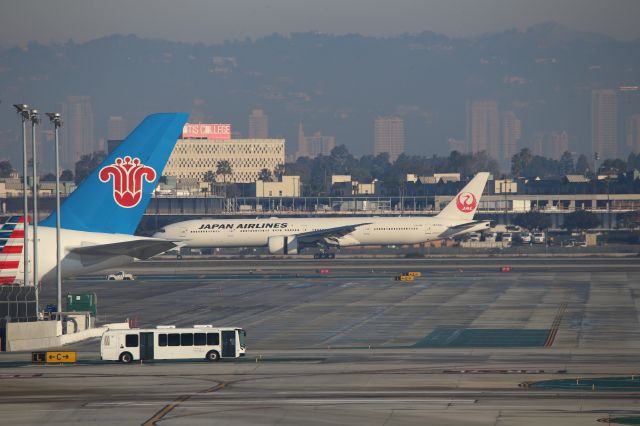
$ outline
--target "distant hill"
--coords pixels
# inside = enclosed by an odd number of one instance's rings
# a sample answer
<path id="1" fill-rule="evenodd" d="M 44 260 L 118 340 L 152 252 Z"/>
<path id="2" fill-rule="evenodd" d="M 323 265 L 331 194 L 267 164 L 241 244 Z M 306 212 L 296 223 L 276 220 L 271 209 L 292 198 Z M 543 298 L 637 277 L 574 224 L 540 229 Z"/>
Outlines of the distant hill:
<path id="1" fill-rule="evenodd" d="M 5 156 L 20 159 L 15 141 L 20 125 L 9 105 L 24 100 L 45 109 L 53 109 L 69 95 L 91 95 L 96 139 L 105 138 L 108 115 L 124 115 L 132 125 L 148 113 L 166 110 L 190 111 L 192 121 L 230 122 L 246 137 L 249 115 L 252 108 L 263 108 L 269 116 L 270 135 L 288 138 L 287 151 L 296 150 L 298 123 L 302 120 L 306 131 L 334 135 L 338 144 L 344 144 L 357 155 L 372 152 L 374 118 L 380 115 L 399 115 L 405 118 L 407 152 L 426 155 L 447 153 L 447 138 L 465 138 L 465 102 L 479 98 L 497 99 L 502 109 L 512 109 L 522 119 L 526 142 L 535 132 L 559 129 L 568 130 L 573 150 L 588 151 L 590 142 L 590 90 L 600 87 L 614 88 L 624 84 L 640 84 L 640 42 L 620 42 L 601 35 L 574 31 L 553 23 L 544 23 L 522 31 L 514 30 L 472 38 L 455 39 L 429 32 L 385 38 L 300 32 L 287 37 L 275 34 L 261 39 L 227 42 L 216 45 L 190 44 L 138 38 L 132 35 L 115 35 L 80 44 L 71 41 L 62 45 L 31 44 L 25 49 L 0 49 L 0 144 Z"/>

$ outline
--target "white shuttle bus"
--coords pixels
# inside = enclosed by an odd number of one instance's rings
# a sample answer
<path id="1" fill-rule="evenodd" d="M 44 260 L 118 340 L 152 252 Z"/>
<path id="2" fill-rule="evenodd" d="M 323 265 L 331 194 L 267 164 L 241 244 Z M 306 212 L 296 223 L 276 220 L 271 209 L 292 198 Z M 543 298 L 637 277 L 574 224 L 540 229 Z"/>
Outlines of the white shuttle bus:
<path id="1" fill-rule="evenodd" d="M 101 340 L 101 359 L 128 363 L 137 360 L 205 359 L 211 361 L 217 361 L 221 358 L 237 358 L 245 355 L 246 343 L 245 344 L 246 334 L 243 329 L 234 327 L 215 328 L 210 325 L 195 325 L 191 328 L 177 328 L 173 326 L 158 326 L 154 329 L 119 329 L 109 330 L 104 333 Z"/>

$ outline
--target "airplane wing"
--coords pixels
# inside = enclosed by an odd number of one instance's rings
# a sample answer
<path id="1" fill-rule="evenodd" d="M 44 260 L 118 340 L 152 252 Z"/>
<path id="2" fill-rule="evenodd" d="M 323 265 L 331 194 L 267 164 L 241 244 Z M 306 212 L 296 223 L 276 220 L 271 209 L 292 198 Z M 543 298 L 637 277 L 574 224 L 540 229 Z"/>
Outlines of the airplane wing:
<path id="1" fill-rule="evenodd" d="M 99 256 L 112 256 L 123 255 L 133 257 L 137 259 L 145 260 L 155 255 L 166 251 L 177 246 L 177 244 L 171 241 L 166 240 L 146 239 L 141 240 L 136 240 L 113 243 L 77 247 L 70 250 L 72 252 L 80 255 Z"/>
<path id="2" fill-rule="evenodd" d="M 314 243 L 323 240 L 336 240 L 339 238 L 349 234 L 354 231 L 359 227 L 371 224 L 372 223 L 357 223 L 359 224 L 354 224 L 318 230 L 295 234 L 295 237 L 302 243 Z"/>
<path id="3" fill-rule="evenodd" d="M 465 223 L 458 225 L 452 226 L 450 227 L 439 236 L 445 238 L 451 237 L 472 229 L 483 223 L 487 223 L 489 221 L 473 221 Z"/>

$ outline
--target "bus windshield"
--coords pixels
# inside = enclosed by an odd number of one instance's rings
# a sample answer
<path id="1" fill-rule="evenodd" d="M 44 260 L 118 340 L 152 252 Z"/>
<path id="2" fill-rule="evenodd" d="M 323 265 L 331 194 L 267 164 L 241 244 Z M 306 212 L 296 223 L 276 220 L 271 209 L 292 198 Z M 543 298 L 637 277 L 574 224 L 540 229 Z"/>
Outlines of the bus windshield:
<path id="1" fill-rule="evenodd" d="M 240 347 L 244 348 L 245 347 L 246 333 L 243 329 L 237 329 L 237 330 L 239 337 L 239 343 Z"/>

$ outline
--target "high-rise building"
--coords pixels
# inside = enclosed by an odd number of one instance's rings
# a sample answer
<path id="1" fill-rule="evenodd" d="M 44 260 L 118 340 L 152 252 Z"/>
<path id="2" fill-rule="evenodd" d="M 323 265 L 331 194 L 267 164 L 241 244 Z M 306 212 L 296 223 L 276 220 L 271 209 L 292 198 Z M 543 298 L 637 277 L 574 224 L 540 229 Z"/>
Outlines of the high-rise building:
<path id="1" fill-rule="evenodd" d="M 381 153 L 388 153 L 390 161 L 395 161 L 404 151 L 404 119 L 397 117 L 379 117 L 375 120 L 374 131 L 374 155 L 377 155 Z"/>
<path id="2" fill-rule="evenodd" d="M 302 157 L 309 157 L 309 150 L 306 137 L 305 139 L 303 126 L 302 122 L 299 123 L 298 140 L 298 145 L 296 153 L 294 156 L 295 159 Z"/>
<path id="3" fill-rule="evenodd" d="M 249 117 L 249 139 L 264 139 L 268 138 L 268 117 L 262 109 L 256 109 L 252 111 Z"/>
<path id="4" fill-rule="evenodd" d="M 603 89 L 592 91 L 592 148 L 594 153 L 598 153 L 600 159 L 613 159 L 618 157 L 617 137 L 617 115 L 616 94 L 615 90 Z"/>
<path id="5" fill-rule="evenodd" d="M 295 159 L 302 157 L 316 158 L 317 156 L 322 155 L 328 156 L 336 145 L 334 136 L 324 136 L 319 132 L 315 132 L 313 136 L 305 136 L 302 123 L 299 124 L 298 141 L 298 148 L 294 156 Z"/>
<path id="6" fill-rule="evenodd" d="M 629 149 L 636 154 L 640 153 L 640 114 L 634 114 L 626 120 L 626 142 Z"/>
<path id="7" fill-rule="evenodd" d="M 64 118 L 64 125 L 62 128 L 60 158 L 61 168 L 66 169 L 73 169 L 76 161 L 78 161 L 82 155 L 90 154 L 96 150 L 94 134 L 93 117 L 91 98 L 88 96 L 70 96 L 62 105 L 62 115 Z"/>
<path id="8" fill-rule="evenodd" d="M 550 134 L 548 151 L 549 157 L 554 159 L 559 160 L 564 152 L 569 151 L 569 134 L 565 131 L 555 131 Z"/>
<path id="9" fill-rule="evenodd" d="M 499 150 L 499 121 L 500 119 L 498 109 L 497 102 L 492 100 L 480 100 L 469 102 L 467 106 L 466 135 L 468 144 L 473 154 L 481 151 L 486 151 L 488 155 L 495 159 L 500 159 Z"/>
<path id="10" fill-rule="evenodd" d="M 123 140 L 127 137 L 128 127 L 127 120 L 121 116 L 110 116 L 108 120 L 107 127 L 107 140 Z"/>
<path id="11" fill-rule="evenodd" d="M 320 132 L 316 132 L 313 136 L 307 138 L 307 145 L 309 148 L 309 154 L 310 158 L 314 158 L 320 155 L 328 156 L 336 145 L 335 141 L 335 137 L 331 136 L 323 136 Z"/>
<path id="12" fill-rule="evenodd" d="M 502 115 L 502 152 L 499 160 L 505 165 L 509 166 L 512 158 L 518 151 L 519 144 L 522 134 L 522 129 L 521 122 L 517 117 L 513 111 L 505 111 Z"/>

